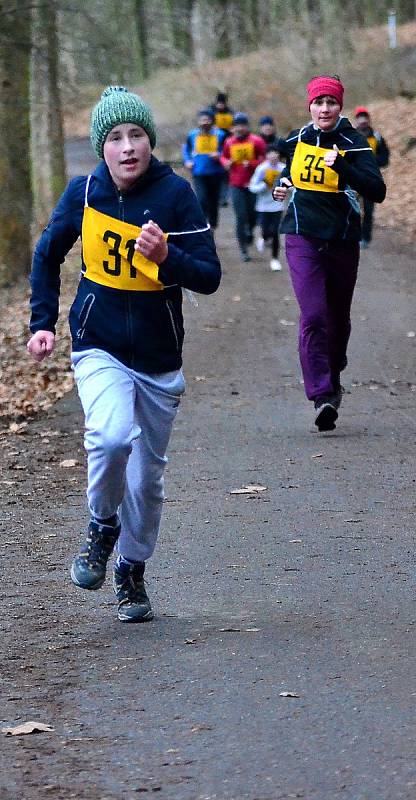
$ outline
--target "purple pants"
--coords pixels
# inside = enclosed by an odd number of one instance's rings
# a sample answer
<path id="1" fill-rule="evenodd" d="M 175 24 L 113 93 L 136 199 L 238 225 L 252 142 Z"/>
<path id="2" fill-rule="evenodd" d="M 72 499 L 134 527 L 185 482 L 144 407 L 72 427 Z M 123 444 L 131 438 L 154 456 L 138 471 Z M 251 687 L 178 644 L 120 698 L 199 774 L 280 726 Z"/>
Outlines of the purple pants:
<path id="1" fill-rule="evenodd" d="M 309 400 L 315 400 L 320 397 L 333 395 L 339 387 L 340 373 L 347 365 L 347 347 L 351 329 L 350 311 L 357 274 L 359 258 L 359 242 L 330 241 L 293 234 L 286 234 L 286 255 L 295 294 L 300 308 L 299 351 L 306 395 Z"/>

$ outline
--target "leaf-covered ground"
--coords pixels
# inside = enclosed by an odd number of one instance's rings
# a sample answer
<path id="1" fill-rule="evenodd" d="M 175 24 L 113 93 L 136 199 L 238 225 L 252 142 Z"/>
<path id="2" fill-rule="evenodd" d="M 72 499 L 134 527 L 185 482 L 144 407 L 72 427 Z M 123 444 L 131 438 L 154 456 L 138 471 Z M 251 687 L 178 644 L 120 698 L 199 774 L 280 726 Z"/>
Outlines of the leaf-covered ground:
<path id="1" fill-rule="evenodd" d="M 414 201 L 414 186 L 416 178 L 416 101 L 403 98 L 397 98 L 390 101 L 379 101 L 368 106 L 371 113 L 375 129 L 379 130 L 386 139 L 390 149 L 390 166 L 383 171 L 387 186 L 387 196 L 385 202 L 376 208 L 376 221 L 385 227 L 400 233 L 404 241 L 408 242 L 416 239 L 416 209 Z"/>
<path id="2" fill-rule="evenodd" d="M 65 263 L 62 273 L 61 309 L 57 332 L 56 347 L 52 358 L 46 359 L 40 364 L 32 361 L 25 348 L 29 337 L 29 287 L 27 281 L 8 289 L 3 289 L 0 293 L 0 427 L 3 429 L 11 424 L 13 430 L 20 421 L 50 407 L 68 391 L 73 387 L 73 380 L 69 361 L 70 347 L 70 335 L 67 321 L 68 311 L 74 295 L 79 275 L 79 253 L 75 251 Z"/>

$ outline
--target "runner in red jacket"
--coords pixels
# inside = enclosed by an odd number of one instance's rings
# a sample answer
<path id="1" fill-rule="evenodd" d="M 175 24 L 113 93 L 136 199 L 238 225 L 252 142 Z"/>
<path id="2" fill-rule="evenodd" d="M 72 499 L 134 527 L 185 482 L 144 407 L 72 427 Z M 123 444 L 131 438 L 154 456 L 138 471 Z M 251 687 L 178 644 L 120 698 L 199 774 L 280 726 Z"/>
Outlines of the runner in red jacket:
<path id="1" fill-rule="evenodd" d="M 236 220 L 236 234 L 243 261 L 250 261 L 247 246 L 253 242 L 253 231 L 256 222 L 255 197 L 248 188 L 251 178 L 257 166 L 265 159 L 266 145 L 262 138 L 254 134 L 250 133 L 248 116 L 240 112 L 234 116 L 233 135 L 226 139 L 221 158 L 221 163 L 229 172 L 229 179 L 231 190 L 231 194 Z"/>

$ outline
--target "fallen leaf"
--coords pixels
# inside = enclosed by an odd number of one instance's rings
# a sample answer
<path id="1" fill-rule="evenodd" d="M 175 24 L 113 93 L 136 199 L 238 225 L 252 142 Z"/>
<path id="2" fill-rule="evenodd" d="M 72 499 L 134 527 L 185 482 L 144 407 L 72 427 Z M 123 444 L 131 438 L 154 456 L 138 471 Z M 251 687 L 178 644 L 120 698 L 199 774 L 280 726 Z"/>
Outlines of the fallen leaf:
<path id="1" fill-rule="evenodd" d="M 284 319 L 280 319 L 279 322 L 281 325 L 286 326 L 294 326 L 296 322 L 288 320 Z"/>
<path id="2" fill-rule="evenodd" d="M 195 377 L 194 375 L 194 380 L 198 382 L 201 382 L 206 380 L 206 376 L 204 375 L 196 375 Z"/>
<path id="3" fill-rule="evenodd" d="M 78 461 L 75 459 L 66 459 L 62 461 L 61 461 L 59 465 L 60 467 L 67 468 L 72 468 L 78 465 Z"/>
<path id="4" fill-rule="evenodd" d="M 316 453 L 311 456 L 311 458 L 315 459 L 323 457 L 323 453 Z"/>
<path id="5" fill-rule="evenodd" d="M 241 296 L 239 295 L 235 295 L 232 297 L 232 301 L 234 302 L 238 302 L 241 301 Z"/>
<path id="6" fill-rule="evenodd" d="M 24 422 L 20 423 L 12 422 L 9 426 L 9 430 L 11 433 L 15 433 L 19 434 L 24 432 L 28 425 L 28 422 Z"/>
<path id="7" fill-rule="evenodd" d="M 254 627 L 250 627 L 245 629 L 246 632 L 258 632 L 261 630 L 258 628 Z"/>
<path id="8" fill-rule="evenodd" d="M 195 639 L 186 639 L 185 641 L 184 639 L 184 644 L 193 644 L 197 642 L 199 640 Z"/>
<path id="9" fill-rule="evenodd" d="M 46 724 L 33 721 L 29 721 L 25 723 L 14 727 L 8 728 L 3 728 L 2 732 L 6 735 L 12 736 L 23 735 L 42 732 L 49 732 L 54 730 L 54 728 Z"/>
<path id="10" fill-rule="evenodd" d="M 200 724 L 192 727 L 191 730 L 192 733 L 196 732 L 205 731 L 205 730 L 208 731 L 212 730 L 212 726 L 204 724 Z"/>
<path id="11" fill-rule="evenodd" d="M 246 494 L 259 493 L 265 491 L 268 487 L 260 485 L 252 485 L 250 484 L 238 489 L 231 490 L 230 494 L 235 495 Z"/>
<path id="12" fill-rule="evenodd" d="M 297 693 L 285 691 L 280 693 L 279 692 L 279 696 L 284 697 L 295 698 L 299 698 L 299 696 Z"/>
<path id="13" fill-rule="evenodd" d="M 289 543 L 302 543 L 303 540 L 301 539 L 292 539 L 294 540 L 289 540 Z"/>
<path id="14" fill-rule="evenodd" d="M 219 631 L 222 632 L 241 632 L 241 629 L 239 628 L 231 627 L 228 627 L 224 628 L 220 628 Z"/>

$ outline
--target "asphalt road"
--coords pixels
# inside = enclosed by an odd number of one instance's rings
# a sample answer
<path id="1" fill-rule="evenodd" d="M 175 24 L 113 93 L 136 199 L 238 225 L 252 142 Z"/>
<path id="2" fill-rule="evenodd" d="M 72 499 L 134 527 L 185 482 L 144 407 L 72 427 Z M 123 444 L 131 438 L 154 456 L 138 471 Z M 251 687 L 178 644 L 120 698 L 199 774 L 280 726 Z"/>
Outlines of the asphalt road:
<path id="1" fill-rule="evenodd" d="M 335 433 L 316 434 L 311 406 L 304 398 L 297 357 L 296 308 L 286 271 L 273 274 L 259 255 L 249 265 L 238 262 L 229 209 L 223 213 L 218 239 L 225 274 L 217 295 L 201 299 L 198 310 L 187 305 L 186 377 L 188 387 L 172 437 L 163 532 L 146 576 L 156 615 L 154 622 L 135 627 L 118 623 L 110 579 L 99 593 L 85 593 L 71 585 L 68 569 L 87 521 L 81 415 L 75 395 L 69 395 L 51 413 L 32 422 L 24 435 L 3 437 L 1 495 L 3 526 L 2 728 L 33 719 L 50 725 L 54 731 L 1 739 L 1 800 L 52 798 L 56 800 L 131 800 L 142 795 L 174 800 L 412 800 L 416 797 L 414 536 L 415 358 L 415 291 L 413 249 L 401 245 L 394 232 L 377 230 L 373 247 L 363 255 L 354 308 L 349 367 L 344 377 L 347 393 Z M 230 494 L 235 489 L 254 484 L 267 488 L 256 494 Z M 65 458 L 80 462 L 71 469 L 60 466 Z"/>

